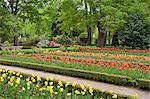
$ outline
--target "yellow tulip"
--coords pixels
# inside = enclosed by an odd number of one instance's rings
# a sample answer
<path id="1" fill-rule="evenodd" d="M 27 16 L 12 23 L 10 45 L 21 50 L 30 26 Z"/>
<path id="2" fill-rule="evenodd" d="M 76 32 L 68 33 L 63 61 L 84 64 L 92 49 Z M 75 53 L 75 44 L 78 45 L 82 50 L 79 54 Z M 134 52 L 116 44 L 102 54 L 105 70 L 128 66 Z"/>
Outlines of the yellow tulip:
<path id="1" fill-rule="evenodd" d="M 63 85 L 61 81 L 58 82 L 59 86 L 62 86 Z"/>
<path id="2" fill-rule="evenodd" d="M 90 87 L 90 84 L 87 84 L 87 87 Z"/>
<path id="3" fill-rule="evenodd" d="M 0 69 L 0 73 L 1 72 L 4 70 Z"/>
<path id="4" fill-rule="evenodd" d="M 20 75 L 20 79 L 21 78 L 24 76 Z"/>
<path id="5" fill-rule="evenodd" d="M 102 93 L 106 91 L 103 89 L 100 90 Z"/>
<path id="6" fill-rule="evenodd" d="M 85 88 L 83 84 L 80 85 L 80 86 L 83 91 Z"/>
<path id="7" fill-rule="evenodd" d="M 9 70 L 8 73 L 12 74 L 14 71 L 13 70 Z"/>
<path id="8" fill-rule="evenodd" d="M 50 77 L 50 81 L 53 81 L 55 79 L 51 78 Z"/>
<path id="9" fill-rule="evenodd" d="M 39 76 L 37 76 L 37 81 L 41 81 L 41 77 Z"/>
<path id="10" fill-rule="evenodd" d="M 49 82 L 49 85 L 52 86 L 53 84 L 53 82 Z"/>
<path id="11" fill-rule="evenodd" d="M 28 78 L 26 79 L 27 83 L 30 79 Z"/>
<path id="12" fill-rule="evenodd" d="M 136 93 L 133 95 L 137 98 L 138 98 L 138 94 Z"/>
<path id="13" fill-rule="evenodd" d="M 58 90 L 60 87 L 58 84 L 57 86 Z"/>
<path id="14" fill-rule="evenodd" d="M 70 83 L 71 82 L 66 82 L 65 87 L 67 87 Z"/>
<path id="15" fill-rule="evenodd" d="M 9 84 L 12 86 L 15 84 L 13 83 Z"/>
<path id="16" fill-rule="evenodd" d="M 9 81 L 12 82 L 13 82 L 14 79 L 12 78 L 11 77 Z"/>
<path id="17" fill-rule="evenodd" d="M 111 97 L 114 99 L 118 98 L 117 97 L 117 94 L 115 94 Z"/>
<path id="18" fill-rule="evenodd" d="M 46 80 L 49 81 L 49 77 L 46 77 Z"/>
<path id="19" fill-rule="evenodd" d="M 27 86 L 30 86 L 31 82 L 27 82 Z"/>
<path id="20" fill-rule="evenodd" d="M 110 94 L 113 94 L 113 91 L 111 90 L 107 92 Z"/>
<path id="21" fill-rule="evenodd" d="M 14 75 L 17 73 L 13 72 Z"/>
<path id="22" fill-rule="evenodd" d="M 32 79 L 33 84 L 35 82 L 37 81 L 34 79 Z"/>
<path id="23" fill-rule="evenodd" d="M 6 74 L 2 74 L 2 77 L 5 78 L 6 78 L 7 75 Z"/>
<path id="24" fill-rule="evenodd" d="M 75 94 L 77 94 L 77 95 L 81 93 L 77 90 L 75 90 Z"/>
<path id="25" fill-rule="evenodd" d="M 20 84 L 20 78 L 17 78 L 16 83 L 16 84 Z"/>
<path id="26" fill-rule="evenodd" d="M 59 93 L 57 92 L 53 93 L 56 95 Z"/>
<path id="27" fill-rule="evenodd" d="M 71 95 L 71 93 L 67 93 L 67 97 L 70 97 Z"/>
<path id="28" fill-rule="evenodd" d="M 8 85 L 11 85 L 11 83 L 12 82 L 8 81 Z"/>
<path id="29" fill-rule="evenodd" d="M 60 92 L 63 92 L 64 89 L 62 88 L 60 88 Z"/>
<path id="30" fill-rule="evenodd" d="M 40 88 L 39 91 L 43 91 L 43 88 Z"/>
<path id="31" fill-rule="evenodd" d="M 86 95 L 84 94 L 87 92 L 83 91 L 81 93 L 82 95 Z"/>
<path id="32" fill-rule="evenodd" d="M 16 76 L 19 76 L 20 74 L 21 73 L 17 73 Z"/>
<path id="33" fill-rule="evenodd" d="M 0 81 L 3 82 L 4 80 L 4 78 L 2 77 L 0 77 Z"/>
<path id="34" fill-rule="evenodd" d="M 28 90 L 30 90 L 30 87 L 27 87 Z"/>
<path id="35" fill-rule="evenodd" d="M 72 85 L 74 88 L 76 86 L 76 82 L 73 82 Z"/>
<path id="36" fill-rule="evenodd" d="M 91 93 L 93 93 L 93 90 L 91 86 L 89 89 L 90 94 Z"/>
<path id="37" fill-rule="evenodd" d="M 3 70 L 3 73 L 7 71 L 5 70 Z"/>
<path id="38" fill-rule="evenodd" d="M 47 87 L 48 83 L 46 80 L 44 83 Z"/>

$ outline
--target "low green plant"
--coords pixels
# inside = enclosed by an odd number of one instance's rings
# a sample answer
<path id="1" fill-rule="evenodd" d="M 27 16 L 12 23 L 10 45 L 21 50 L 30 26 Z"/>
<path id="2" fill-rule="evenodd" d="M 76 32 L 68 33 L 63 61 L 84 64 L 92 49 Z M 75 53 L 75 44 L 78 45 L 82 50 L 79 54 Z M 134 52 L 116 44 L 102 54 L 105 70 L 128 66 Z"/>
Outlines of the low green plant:
<path id="1" fill-rule="evenodd" d="M 72 39 L 65 35 L 58 35 L 60 36 L 55 36 L 57 37 L 53 38 L 55 42 L 59 43 L 60 44 L 66 44 L 64 45 L 69 44 L 67 45 L 71 44 L 72 40 Z"/>

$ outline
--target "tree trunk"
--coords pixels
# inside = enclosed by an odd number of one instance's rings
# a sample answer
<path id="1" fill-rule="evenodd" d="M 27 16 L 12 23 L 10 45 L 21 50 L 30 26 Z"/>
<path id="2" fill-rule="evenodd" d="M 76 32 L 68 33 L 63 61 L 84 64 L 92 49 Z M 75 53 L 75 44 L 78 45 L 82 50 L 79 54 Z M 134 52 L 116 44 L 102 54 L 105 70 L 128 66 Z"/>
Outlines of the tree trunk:
<path id="1" fill-rule="evenodd" d="M 92 29 L 90 25 L 89 26 L 89 22 L 86 22 L 87 26 L 87 44 L 90 45 L 91 45 L 92 39 Z M 85 15 L 85 19 L 88 20 L 88 15 L 92 13 L 91 11 L 91 7 L 90 9 L 90 12 L 88 14 L 88 8 L 87 1 L 84 1 L 85 7 L 85 12 L 86 10 Z"/>
<path id="2" fill-rule="evenodd" d="M 17 15 L 15 15 L 16 21 L 16 23 L 13 29 L 14 34 L 15 32 L 14 39 L 14 46 L 18 46 L 19 45 L 18 40 L 18 35 L 19 37 L 18 32 L 18 19 Z"/>
<path id="3" fill-rule="evenodd" d="M 111 45 L 111 36 L 109 31 L 108 33 L 108 37 L 109 41 L 108 39 L 108 44 Z"/>
<path id="4" fill-rule="evenodd" d="M 113 36 L 112 42 L 112 46 L 116 46 L 115 47 L 119 45 L 118 36 L 119 35 L 115 34 Z"/>
<path id="5" fill-rule="evenodd" d="M 91 27 L 87 26 L 88 37 L 86 38 L 88 38 L 87 41 L 88 45 L 91 45 L 92 39 L 92 31 Z"/>
<path id="6" fill-rule="evenodd" d="M 101 29 L 101 25 L 100 22 L 97 22 L 98 34 L 98 35 L 97 47 L 104 47 L 105 43 L 105 33 L 102 33 Z"/>

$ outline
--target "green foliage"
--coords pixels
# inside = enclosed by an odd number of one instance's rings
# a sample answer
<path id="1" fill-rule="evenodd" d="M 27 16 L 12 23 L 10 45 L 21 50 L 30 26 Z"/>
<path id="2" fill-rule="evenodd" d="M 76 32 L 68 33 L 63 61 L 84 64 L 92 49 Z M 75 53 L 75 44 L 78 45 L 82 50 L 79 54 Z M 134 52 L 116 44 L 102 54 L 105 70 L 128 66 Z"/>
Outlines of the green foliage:
<path id="1" fill-rule="evenodd" d="M 149 48 L 150 48 L 150 32 L 149 34 L 150 28 L 150 23 L 145 23 L 144 20 L 143 15 L 138 13 L 132 13 L 134 14 L 130 14 L 130 15 L 129 19 L 128 19 L 126 24 L 124 28 L 120 31 L 119 32 L 119 37 L 123 44 L 127 46 L 129 46 L 135 49 L 136 48 L 144 49 Z"/>
<path id="2" fill-rule="evenodd" d="M 36 35 L 31 36 L 29 33 L 28 37 L 27 35 L 24 37 L 20 37 L 19 40 L 21 42 L 23 46 L 35 46 L 39 41 L 39 37 L 40 36 Z"/>
<path id="3" fill-rule="evenodd" d="M 87 27 L 90 27 L 92 30 L 92 35 L 93 35 L 92 39 L 97 39 L 98 36 L 97 25 L 99 22 L 101 27 L 101 32 L 105 33 L 106 35 L 106 41 L 110 44 L 114 34 L 116 34 L 117 30 L 122 30 L 120 29 L 125 28 L 125 23 L 127 24 L 128 23 L 127 19 L 129 15 L 135 12 L 139 12 L 139 13 L 143 14 L 144 23 L 150 23 L 150 19 L 149 0 L 40 0 L 42 1 L 36 0 L 19 0 L 19 2 L 17 6 L 18 8 L 16 14 L 13 13 L 10 8 L 7 4 L 11 5 L 10 4 L 5 2 L 9 0 L 1 0 L 0 3 L 0 37 L 2 37 L 2 43 L 6 40 L 10 42 L 14 41 L 13 40 L 13 36 L 15 35 L 13 28 L 17 26 L 18 34 L 26 38 L 25 34 L 39 35 L 43 35 L 44 34 L 49 37 L 49 41 L 50 40 L 57 35 L 66 35 L 72 38 L 76 37 L 74 36 L 79 36 L 81 33 L 86 32 L 87 34 Z M 13 3 L 14 1 L 13 6 L 16 6 L 16 1 L 18 0 L 11 0 Z M 148 43 L 149 38 L 145 38 L 144 43 Z M 142 47 L 145 48 L 146 46 Z"/>
<path id="4" fill-rule="evenodd" d="M 54 39 L 54 41 L 55 41 L 60 44 L 71 44 L 72 40 L 72 39 L 65 35 L 58 35 L 60 36 L 56 36 Z"/>
<path id="5" fill-rule="evenodd" d="M 80 41 L 81 45 L 86 45 L 87 41 L 87 33 L 81 33 L 79 36 Z"/>
<path id="6" fill-rule="evenodd" d="M 15 23 L 14 18 L 7 10 L 6 8 L 3 8 L 2 3 L 2 1 L 0 1 L 0 37 L 2 38 L 2 42 L 4 42 L 6 40 L 10 42 L 13 40 L 12 36 L 13 38 L 12 28 L 14 24 Z"/>
<path id="7" fill-rule="evenodd" d="M 11 46 L 11 43 L 10 42 L 6 40 L 4 43 L 6 46 Z"/>

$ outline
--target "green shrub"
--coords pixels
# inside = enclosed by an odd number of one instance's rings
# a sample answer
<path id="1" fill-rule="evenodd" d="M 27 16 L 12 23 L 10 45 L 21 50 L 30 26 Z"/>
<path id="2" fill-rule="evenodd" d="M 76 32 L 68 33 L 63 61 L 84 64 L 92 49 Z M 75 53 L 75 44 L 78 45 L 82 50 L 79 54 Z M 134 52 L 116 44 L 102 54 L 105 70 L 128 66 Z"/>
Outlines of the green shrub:
<path id="1" fill-rule="evenodd" d="M 124 28 L 118 32 L 119 36 L 119 38 L 121 41 L 123 45 L 131 47 L 134 49 L 146 49 L 150 48 L 150 32 L 149 34 L 150 28 L 150 23 L 145 23 L 144 20 L 145 22 L 143 15 L 139 13 L 133 13 L 129 15 L 129 18 L 126 23 Z"/>
<path id="2" fill-rule="evenodd" d="M 11 43 L 10 42 L 6 40 L 4 43 L 6 46 L 11 46 Z"/>
<path id="3" fill-rule="evenodd" d="M 72 39 L 65 35 L 58 35 L 60 36 L 55 36 L 57 37 L 53 38 L 55 42 L 59 43 L 60 44 L 71 44 L 72 43 Z"/>
<path id="4" fill-rule="evenodd" d="M 135 80 L 137 81 L 138 85 L 140 88 L 149 89 L 150 91 L 150 80 L 140 79 Z"/>
<path id="5" fill-rule="evenodd" d="M 21 42 L 23 46 L 35 46 L 39 41 L 40 40 L 38 35 L 34 35 L 34 36 L 25 37 L 21 37 L 19 38 L 19 42 Z"/>
<path id="6" fill-rule="evenodd" d="M 81 33 L 79 36 L 80 41 L 81 45 L 86 45 L 87 43 L 87 33 Z"/>

